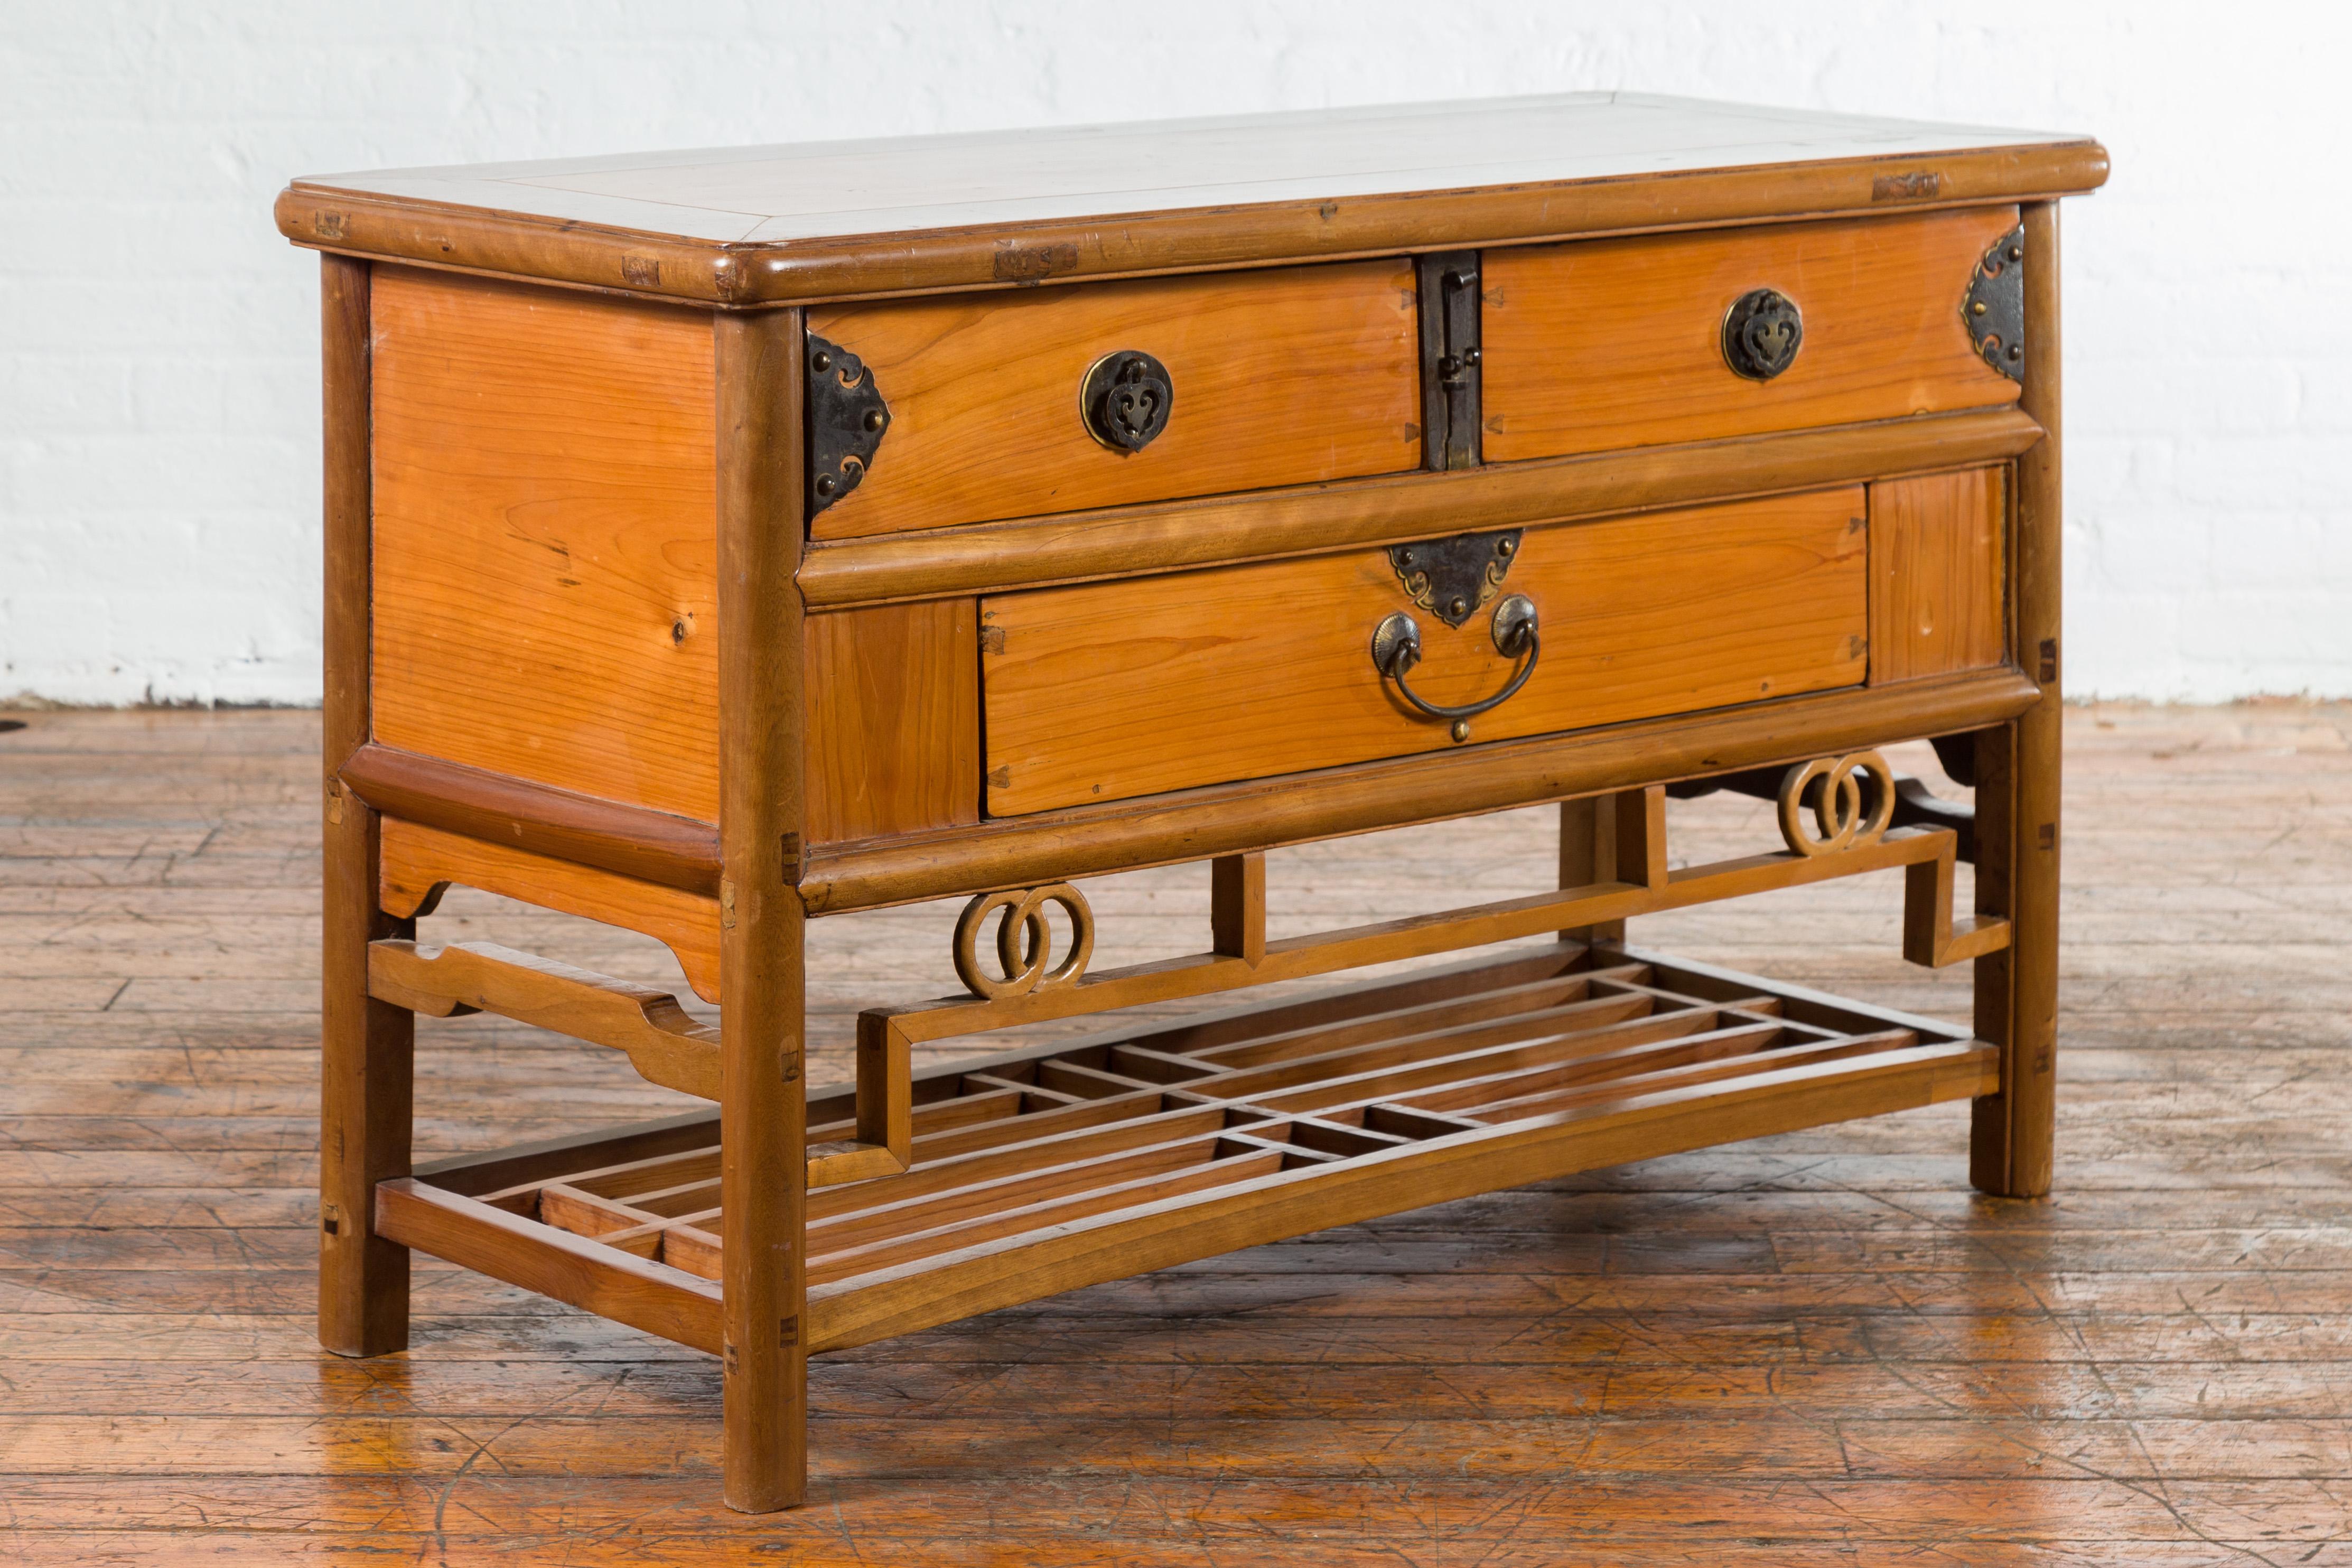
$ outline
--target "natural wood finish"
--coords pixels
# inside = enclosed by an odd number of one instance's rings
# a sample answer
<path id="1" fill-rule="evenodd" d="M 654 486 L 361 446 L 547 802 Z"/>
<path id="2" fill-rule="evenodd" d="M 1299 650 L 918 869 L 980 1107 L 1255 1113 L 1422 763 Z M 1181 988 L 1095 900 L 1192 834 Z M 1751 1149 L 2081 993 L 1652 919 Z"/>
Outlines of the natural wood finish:
<path id="1" fill-rule="evenodd" d="M 1253 966 L 1262 962 L 1265 952 L 1266 892 L 1265 858 L 1263 852 L 1254 852 L 1220 858 L 1212 862 L 1212 951 L 1219 955 L 1235 957 Z"/>
<path id="2" fill-rule="evenodd" d="M 1663 778 L 1675 780 L 1886 742 L 1890 736 L 1949 733 L 2002 721 L 2036 699 L 2036 688 L 2015 671 L 2002 670 L 1910 684 L 1895 692 L 1865 689 L 1749 705 L 1708 715 L 1614 726 L 1603 731 L 1494 744 L 1478 751 L 1476 770 L 1465 773 L 1446 752 L 1267 783 L 1197 790 L 1109 810 L 1046 813 L 965 831 L 813 856 L 801 888 L 811 912 L 827 914 L 919 900 L 993 885 L 1023 886 L 1465 816 Z"/>
<path id="3" fill-rule="evenodd" d="M 707 1001 L 718 1002 L 721 996 L 720 900 L 404 821 L 383 821 L 381 897 L 384 909 L 404 918 L 432 911 L 443 889 L 454 882 L 655 937 L 672 950 L 693 989 Z"/>
<path id="4" fill-rule="evenodd" d="M 807 711 L 807 838 L 812 844 L 862 839 L 978 822 L 980 756 L 976 604 L 961 599 L 809 616 L 805 622 L 807 689 L 818 696 Z"/>
<path id="5" fill-rule="evenodd" d="M 635 1328 L 714 1353 L 719 1350 L 719 1292 L 690 1275 L 527 1221 L 503 1209 L 406 1177 L 381 1183 L 373 1197 L 377 1226 L 388 1236 L 439 1258 L 493 1275 Z"/>
<path id="6" fill-rule="evenodd" d="M 487 942 L 458 942 L 432 950 L 397 939 L 377 941 L 369 947 L 371 994 L 397 1006 L 446 1017 L 455 1011 L 488 1011 L 623 1051 L 639 1075 L 657 1084 L 714 1101 L 719 1098 L 719 1031 L 692 1019 L 670 994 Z"/>
<path id="7" fill-rule="evenodd" d="M 1213 1032 L 1144 1025 L 1070 1047 L 1039 1047 L 928 1078 L 934 1111 L 966 1098 L 992 1102 L 1008 1079 L 1103 1086 L 980 1121 L 939 1118 L 916 1170 L 829 1194 L 809 1229 L 809 1270 L 822 1346 L 856 1342 L 862 1320 L 970 1311 L 975 1289 L 1002 1304 L 1023 1299 L 1013 1254 L 1040 1268 L 1035 1284 L 1066 1284 L 1142 1255 L 1165 1259 L 1308 1226 L 1361 1219 L 1431 1191 L 1471 1191 L 1486 1163 L 1555 1172 L 1596 1136 L 1673 1148 L 1699 1128 L 1809 1083 L 1812 1111 L 1967 1095 L 1990 1082 L 1991 1050 L 1947 1026 L 1843 1003 L 1726 972 L 1672 968 L 1649 955 L 1566 944 L 1222 1016 Z M 639 1132 L 622 1133 L 615 1163 L 593 1144 L 478 1205 L 491 1215 L 536 1217 L 552 1255 L 525 1267 L 563 1276 L 583 1237 L 622 1257 L 623 1279 L 646 1278 L 654 1263 L 708 1278 L 724 1274 L 737 1227 L 708 1145 L 643 1158 Z M 517 1247 L 531 1247 L 528 1225 L 496 1221 Z M 1171 1073 L 1160 1087 L 1132 1076 L 1157 1064 Z"/>
<path id="8" fill-rule="evenodd" d="M 388 816 L 479 840 L 714 898 L 720 879 L 716 826 L 607 801 L 372 742 L 360 747 L 341 764 L 339 776 L 362 800 Z"/>
<path id="9" fill-rule="evenodd" d="M 1617 879 L 1616 863 L 1615 795 L 1601 795 L 1563 801 L 1559 805 L 1557 886 L 1563 890 Z M 1616 921 L 1567 928 L 1559 933 L 1563 940 L 1588 942 L 1623 941 L 1624 921 Z"/>
<path id="10" fill-rule="evenodd" d="M 1620 231 L 2053 195 L 2094 189 L 2107 177 L 2106 152 L 2089 139 L 1814 115 L 1613 93 L 897 141 L 564 164 L 329 176 L 297 181 L 278 199 L 278 225 L 296 243 L 657 295 L 744 305 L 1226 267 Z"/>
<path id="11" fill-rule="evenodd" d="M 1384 551 L 988 598 L 982 605 L 989 812 L 1011 815 L 1451 748 L 1448 728 L 1406 708 L 1367 655 L 1373 626 L 1410 603 Z M 1527 531 L 1512 562 L 1504 590 L 1531 596 L 1547 621 L 1540 667 L 1522 692 L 1470 725 L 1475 739 L 1503 740 L 1714 708 L 1859 683 L 1865 670 L 1866 542 L 1861 490 L 1841 490 Z M 1496 652 L 1482 614 L 1456 630 L 1421 611 L 1424 658 L 1409 679 L 1433 703 L 1465 704 L 1501 689 L 1517 661 Z"/>
<path id="12" fill-rule="evenodd" d="M 803 536 L 803 325 L 797 311 L 720 318 L 715 329 L 718 401 L 719 806 L 723 867 L 720 940 L 729 988 L 721 1028 L 720 1187 L 730 1217 L 722 1292 L 725 1501 L 739 1510 L 761 1513 L 801 1502 L 806 1488 L 805 1158 L 803 915 L 792 847 L 805 842 L 804 737 L 809 700 L 803 607 L 793 579 Z"/>
<path id="13" fill-rule="evenodd" d="M 394 268 L 377 280 L 374 322 L 374 737 L 385 744 L 549 785 L 709 823 L 718 816 L 711 323 L 709 313 Z"/>
<path id="14" fill-rule="evenodd" d="M 1999 665 L 2008 654 L 2004 618 L 2006 486 L 2004 468 L 1980 468 L 1952 473 L 1874 482 L 1870 487 L 1871 580 L 1871 680 L 1896 681 Z"/>
<path id="15" fill-rule="evenodd" d="M 2017 222 L 2015 207 L 2004 207 L 1686 236 L 1600 241 L 1491 253 L 1484 262 L 1485 451 L 1489 462 L 1522 459 L 1997 405 L 2016 400 L 2018 386 L 1976 355 L 1958 307 L 1983 252 Z M 1802 344 L 1792 365 L 1767 383 L 1746 379 L 1727 367 L 1720 343 L 1724 316 L 1743 294 L 1767 285 L 1790 298 L 1803 315 Z"/>
<path id="16" fill-rule="evenodd" d="M 370 998 L 366 982 L 369 942 L 409 929 L 379 907 L 380 818 L 339 783 L 339 768 L 367 739 L 372 720 L 368 665 L 372 564 L 369 536 L 372 277 L 369 265 L 329 256 L 321 266 L 322 409 L 324 432 L 323 524 L 326 571 L 323 732 L 323 889 L 321 909 L 318 1329 L 320 1342 L 342 1355 L 373 1356 L 404 1349 L 408 1342 L 409 1261 L 405 1248 L 378 1232 L 373 1222 L 374 1185 L 409 1173 L 413 1127 L 413 1021 L 409 1013 Z"/>
<path id="17" fill-rule="evenodd" d="M 2040 426 L 2012 406 L 1501 465 L 1450 473 L 1399 475 L 1244 496 L 1227 496 L 1065 514 L 1047 519 L 814 544 L 805 553 L 799 579 L 809 605 L 827 606 L 1042 585 L 1405 541 L 1423 537 L 1812 489 L 1913 471 L 1939 470 L 2010 458 L 2041 439 Z"/>
<path id="18" fill-rule="evenodd" d="M 890 409 L 890 424 L 862 484 L 812 520 L 814 538 L 840 539 L 1208 493 L 1301 484 L 1410 469 L 1420 462 L 1416 293 L 1410 266 L 1377 262 L 925 300 L 812 309 L 807 330 L 858 355 Z M 1078 391 L 1089 367 L 1104 356 L 1128 348 L 1151 353 L 1167 367 L 1174 397 L 1167 427 L 1140 452 L 1118 452 L 1096 440 L 1082 421 Z"/>
<path id="19" fill-rule="evenodd" d="M 1982 1190 L 2011 1196 L 2040 1196 L 2052 1188 L 2054 1142 L 2061 803 L 2063 648 L 2060 636 L 2063 548 L 2062 416 L 2059 229 L 2055 205 L 2042 203 L 2026 208 L 2024 406 L 2051 434 L 2017 460 L 2011 569 L 2011 657 L 2037 682 L 2041 699 L 2000 731 L 1979 734 L 1976 880 L 1979 910 L 2010 917 L 2015 932 L 2011 952 L 1979 961 L 1977 989 L 1979 1026 L 2002 1050 L 2001 1090 L 1977 1106 L 1971 1144 L 1970 1179 Z"/>
<path id="20" fill-rule="evenodd" d="M 1943 914 L 1914 913 L 1909 925 L 1937 934 L 1932 943 L 1916 947 L 1916 962 L 1934 966 L 1996 950 L 2008 940 L 2001 921 L 1980 916 L 1952 947 L 1955 837 L 1948 828 L 1907 828 L 1832 849 L 1760 854 L 1668 871 L 1662 786 L 1621 795 L 1615 804 L 1617 879 L 1270 942 L 1256 961 L 1213 952 L 1087 973 L 1061 985 L 989 995 L 967 994 L 915 1005 L 876 1009 L 860 1016 L 860 1040 L 872 1038 L 877 1026 L 914 1044 L 1131 1006 L 1167 1003 L 1281 980 L 1296 980 L 1541 934 L 1619 923 L 1630 918 L 1933 861 L 1944 866 L 1937 879 L 1906 879 L 1906 895 L 1915 900 L 1937 892 L 1947 900 Z"/>

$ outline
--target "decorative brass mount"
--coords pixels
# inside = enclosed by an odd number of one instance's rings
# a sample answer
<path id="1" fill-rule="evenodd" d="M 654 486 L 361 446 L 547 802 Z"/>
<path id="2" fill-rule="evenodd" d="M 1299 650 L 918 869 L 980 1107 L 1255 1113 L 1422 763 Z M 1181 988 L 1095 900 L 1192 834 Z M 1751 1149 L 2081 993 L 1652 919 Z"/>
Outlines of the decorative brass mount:
<path id="1" fill-rule="evenodd" d="M 1962 306 L 1963 320 L 1978 353 L 1991 367 L 2013 381 L 2021 381 L 2023 363 L 2023 228 L 2021 223 L 1988 249 L 1973 272 Z"/>
<path id="2" fill-rule="evenodd" d="M 889 410 L 858 356 L 813 333 L 805 339 L 809 474 L 807 505 L 812 516 L 835 503 L 858 486 L 890 423 Z"/>

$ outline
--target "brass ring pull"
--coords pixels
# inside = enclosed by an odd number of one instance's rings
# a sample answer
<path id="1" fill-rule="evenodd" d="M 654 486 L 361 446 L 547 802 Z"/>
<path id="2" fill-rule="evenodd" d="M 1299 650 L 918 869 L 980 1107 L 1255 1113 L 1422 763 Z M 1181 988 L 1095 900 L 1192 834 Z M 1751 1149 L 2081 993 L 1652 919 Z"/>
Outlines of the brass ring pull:
<path id="1" fill-rule="evenodd" d="M 1382 677 L 1393 682 L 1400 695 L 1414 709 L 1429 716 L 1454 721 L 1454 738 L 1458 742 L 1468 739 L 1467 720 L 1493 710 L 1518 692 L 1534 673 L 1540 653 L 1537 607 L 1523 595 L 1511 595 L 1496 605 L 1492 622 L 1492 637 L 1498 654 L 1525 659 L 1507 684 L 1496 695 L 1466 705 L 1443 705 L 1428 701 L 1411 689 L 1405 676 L 1423 658 L 1420 628 L 1412 616 L 1402 612 L 1391 613 L 1376 627 L 1371 643 L 1371 660 Z"/>

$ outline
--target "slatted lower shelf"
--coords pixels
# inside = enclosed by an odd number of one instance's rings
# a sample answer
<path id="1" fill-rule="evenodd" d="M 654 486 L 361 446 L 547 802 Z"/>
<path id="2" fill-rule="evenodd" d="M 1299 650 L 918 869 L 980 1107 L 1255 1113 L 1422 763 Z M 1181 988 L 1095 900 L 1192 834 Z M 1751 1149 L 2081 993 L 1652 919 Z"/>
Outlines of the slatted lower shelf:
<path id="1" fill-rule="evenodd" d="M 1996 1090 L 1996 1052 L 1959 1028 L 1637 950 L 1559 943 L 1165 1026 L 1135 1026 L 1079 1043 L 947 1066 L 917 1078 L 913 1165 L 902 1173 L 813 1191 L 807 1200 L 808 1343 L 813 1350 L 843 1348 L 1073 1288 L 1423 1205 L 1603 1165 Z M 436 1164 L 378 1189 L 378 1229 L 388 1237 L 688 1343 L 717 1351 L 722 1240 L 716 1111 L 621 1131 Z M 811 1141 L 844 1135 L 845 1094 L 813 1097 Z"/>

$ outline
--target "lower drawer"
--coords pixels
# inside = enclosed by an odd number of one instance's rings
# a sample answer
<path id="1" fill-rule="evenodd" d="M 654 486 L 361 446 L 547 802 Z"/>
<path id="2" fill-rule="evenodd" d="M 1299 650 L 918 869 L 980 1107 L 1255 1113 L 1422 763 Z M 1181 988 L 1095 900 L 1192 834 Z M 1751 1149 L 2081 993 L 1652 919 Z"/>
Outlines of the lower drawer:
<path id="1" fill-rule="evenodd" d="M 1491 613 L 1509 595 L 1532 599 L 1539 617 L 1540 653 L 1521 689 L 1466 724 L 1472 744 L 1682 712 L 1862 683 L 1867 664 L 1868 593 L 1864 489 L 1856 485 L 1793 496 L 1527 530 L 1516 541 L 1493 601 L 1450 626 L 1437 608 L 1416 604 L 1388 549 L 993 596 L 982 601 L 982 670 L 989 813 L 1001 816 L 1450 748 L 1455 726 L 1415 710 L 1373 661 L 1373 632 L 1391 612 L 1409 612 L 1419 627 L 1424 658 L 1406 676 L 1412 689 L 1435 705 L 1467 705 L 1501 689 L 1525 662 L 1496 649 Z"/>

